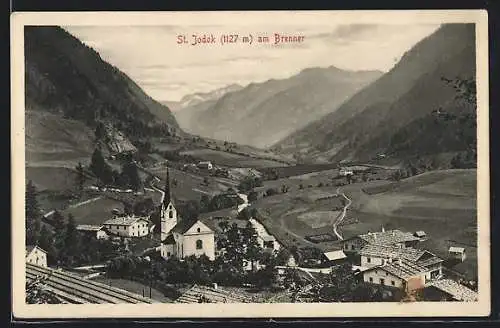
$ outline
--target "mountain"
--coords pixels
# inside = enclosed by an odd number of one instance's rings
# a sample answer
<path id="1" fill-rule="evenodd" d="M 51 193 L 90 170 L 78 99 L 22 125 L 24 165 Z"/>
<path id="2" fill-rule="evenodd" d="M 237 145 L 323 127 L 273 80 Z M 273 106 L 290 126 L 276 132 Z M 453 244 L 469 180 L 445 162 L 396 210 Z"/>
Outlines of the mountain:
<path id="1" fill-rule="evenodd" d="M 30 129 L 37 126 L 37 118 L 46 121 L 62 120 L 59 122 L 53 122 L 45 125 L 52 127 L 85 126 L 92 132 L 100 122 L 107 126 L 105 137 L 111 152 L 129 149 L 133 146 L 128 139 L 133 143 L 151 135 L 162 135 L 182 133 L 174 117 L 169 109 L 146 95 L 141 88 L 117 68 L 102 60 L 98 53 L 61 28 L 54 26 L 26 26 L 25 31 L 25 73 L 26 111 L 37 111 L 52 115 L 30 115 L 30 121 L 27 125 L 27 136 L 40 134 L 41 132 Z M 51 129 L 40 135 L 51 135 L 51 139 L 57 138 L 57 134 L 50 133 Z M 64 132 L 58 138 L 68 138 Z M 89 134 L 85 131 L 81 136 Z"/>
<path id="2" fill-rule="evenodd" d="M 195 123 L 195 118 L 203 112 L 213 106 L 217 101 L 219 99 L 227 93 L 234 92 L 242 89 L 243 87 L 238 84 L 232 84 L 209 92 L 203 93 L 197 93 L 184 96 L 180 101 L 175 103 L 169 102 L 171 108 L 175 108 L 174 114 L 180 125 L 185 129 L 192 132 L 191 126 L 191 122 Z"/>
<path id="3" fill-rule="evenodd" d="M 252 83 L 240 90 L 225 93 L 222 97 L 202 102 L 190 101 L 190 107 L 176 112 L 176 116 L 182 128 L 188 132 L 210 138 L 225 140 L 262 148 L 269 146 L 324 114 L 334 111 L 351 96 L 364 87 L 378 78 L 383 73 L 376 71 L 362 71 L 358 72 L 346 71 L 333 67 L 326 68 L 309 68 L 290 78 L 278 80 L 273 79 L 262 83 Z"/>
<path id="4" fill-rule="evenodd" d="M 446 24 L 418 43 L 404 55 L 401 59 L 390 71 L 355 95 L 335 112 L 328 114 L 280 141 L 273 148 L 285 153 L 293 153 L 305 159 L 317 161 L 356 160 L 371 160 L 379 154 L 400 159 L 419 155 L 435 155 L 447 152 L 458 152 L 467 150 L 475 137 L 475 105 L 469 106 L 457 100 L 457 91 L 442 79 L 475 80 L 475 30 L 473 24 Z"/>
<path id="5" fill-rule="evenodd" d="M 205 101 L 215 100 L 218 99 L 225 94 L 229 92 L 233 92 L 239 90 L 243 88 L 240 84 L 232 84 L 227 86 L 211 91 L 204 93 L 196 93 L 184 96 L 180 101 L 180 108 L 184 108 L 196 105 Z"/>

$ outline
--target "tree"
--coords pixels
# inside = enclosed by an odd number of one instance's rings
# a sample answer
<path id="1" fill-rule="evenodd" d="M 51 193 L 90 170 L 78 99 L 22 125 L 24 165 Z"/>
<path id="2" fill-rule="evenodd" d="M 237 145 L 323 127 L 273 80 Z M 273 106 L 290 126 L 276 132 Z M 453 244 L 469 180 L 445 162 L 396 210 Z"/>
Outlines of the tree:
<path id="1" fill-rule="evenodd" d="M 278 190 L 275 188 L 268 188 L 266 191 L 266 196 L 270 196 L 278 194 Z"/>
<path id="2" fill-rule="evenodd" d="M 141 178 L 140 178 L 137 166 L 134 162 L 131 161 L 126 163 L 122 166 L 122 175 L 127 178 L 126 179 L 126 183 L 127 181 L 126 187 L 128 187 L 134 190 L 135 191 L 139 190 L 141 188 L 142 184 Z"/>
<path id="3" fill-rule="evenodd" d="M 52 214 L 52 218 L 51 221 L 56 233 L 56 234 L 62 232 L 65 226 L 65 219 L 63 215 L 57 210 Z"/>
<path id="4" fill-rule="evenodd" d="M 41 223 L 41 211 L 38 203 L 37 196 L 37 191 L 35 186 L 31 180 L 29 180 L 26 186 L 25 197 L 25 212 L 26 234 L 26 244 L 37 244 L 39 238 L 39 234 Z"/>
<path id="5" fill-rule="evenodd" d="M 81 194 L 84 188 L 84 184 L 86 180 L 86 178 L 83 166 L 82 166 L 81 162 L 79 162 L 75 169 L 76 169 L 77 175 L 76 179 L 77 187 Z"/>
<path id="6" fill-rule="evenodd" d="M 111 168 L 106 162 L 104 158 L 100 149 L 96 148 L 91 158 L 91 162 L 89 168 L 93 172 L 96 177 L 104 183 L 107 184 L 113 183 L 113 173 Z"/>
<path id="7" fill-rule="evenodd" d="M 249 202 L 253 202 L 257 200 L 258 198 L 258 193 L 252 190 L 248 195 L 248 200 Z"/>

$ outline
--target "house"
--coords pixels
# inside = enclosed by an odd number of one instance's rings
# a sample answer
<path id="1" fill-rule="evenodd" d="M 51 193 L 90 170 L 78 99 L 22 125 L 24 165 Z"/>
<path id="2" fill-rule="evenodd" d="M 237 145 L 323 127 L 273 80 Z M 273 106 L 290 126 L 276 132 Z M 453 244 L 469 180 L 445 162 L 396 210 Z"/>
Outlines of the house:
<path id="1" fill-rule="evenodd" d="M 107 230 L 109 234 L 117 235 L 123 237 L 142 237 L 148 235 L 149 231 L 148 224 L 149 226 L 149 218 L 145 217 L 140 217 L 133 215 L 127 215 L 125 216 L 115 217 L 115 218 L 108 220 L 103 223 L 103 227 Z"/>
<path id="2" fill-rule="evenodd" d="M 349 169 L 343 168 L 341 170 L 340 168 L 339 174 L 342 176 L 353 175 L 353 171 Z"/>
<path id="3" fill-rule="evenodd" d="M 79 231 L 84 234 L 86 234 L 93 237 L 97 239 L 108 239 L 109 237 L 103 225 L 79 225 L 75 228 Z"/>
<path id="4" fill-rule="evenodd" d="M 398 230 L 390 230 L 386 231 L 383 229 L 379 232 L 370 232 L 343 240 L 343 249 L 346 254 L 351 253 L 356 253 L 364 247 L 369 244 L 382 245 L 394 245 L 404 247 L 414 247 L 420 240 L 420 238 L 416 237 L 411 233 Z"/>
<path id="5" fill-rule="evenodd" d="M 417 249 L 409 247 L 403 247 L 391 245 L 373 245 L 369 244 L 359 251 L 361 267 L 368 268 L 380 266 L 397 259 L 403 259 L 416 264 L 427 269 L 428 270 L 426 278 L 428 280 L 435 279 L 442 276 L 442 266 L 443 260 L 432 253 L 426 250 Z"/>
<path id="6" fill-rule="evenodd" d="M 463 285 L 453 280 L 449 279 L 441 279 L 429 283 L 423 291 L 423 295 L 425 300 L 432 301 L 456 301 L 473 302 L 478 300 L 478 294 L 474 291 Z"/>
<path id="7" fill-rule="evenodd" d="M 29 245 L 27 246 L 26 247 L 26 263 L 34 264 L 39 266 L 48 267 L 47 262 L 47 252 L 38 246 Z"/>
<path id="8" fill-rule="evenodd" d="M 424 288 L 425 286 L 428 269 L 408 260 L 402 259 L 396 259 L 398 260 L 389 261 L 382 265 L 369 268 L 362 272 L 364 282 L 369 283 L 397 288 L 407 291 L 411 291 Z"/>
<path id="9" fill-rule="evenodd" d="M 264 235 L 260 236 L 259 234 L 258 238 L 258 242 L 261 248 L 265 249 L 274 250 L 279 249 L 278 245 L 274 236 L 270 235 Z"/>
<path id="10" fill-rule="evenodd" d="M 335 251 L 327 252 L 323 254 L 323 262 L 328 264 L 331 265 L 336 265 L 345 262 L 347 259 L 347 257 L 343 251 L 344 250 L 337 250 Z"/>
<path id="11" fill-rule="evenodd" d="M 414 236 L 421 239 L 422 240 L 426 238 L 427 236 L 425 232 L 421 230 L 420 231 L 416 231 L 414 234 Z"/>
<path id="12" fill-rule="evenodd" d="M 465 261 L 466 257 L 466 255 L 465 248 L 461 247 L 451 246 L 448 251 L 450 258 L 455 259 L 456 259 L 462 262 Z"/>
<path id="13" fill-rule="evenodd" d="M 180 259 L 194 255 L 195 256 L 205 255 L 211 260 L 215 260 L 215 232 L 199 220 L 183 220 L 178 214 L 175 208 L 171 195 L 169 183 L 169 174 L 167 169 L 166 185 L 164 192 L 164 198 L 161 207 L 160 215 L 161 227 L 161 243 L 160 250 L 161 256 L 165 259 L 172 257 L 176 257 Z"/>
<path id="14" fill-rule="evenodd" d="M 204 169 L 209 170 L 213 169 L 213 164 L 209 161 L 202 161 L 198 163 L 197 166 L 200 169 Z"/>

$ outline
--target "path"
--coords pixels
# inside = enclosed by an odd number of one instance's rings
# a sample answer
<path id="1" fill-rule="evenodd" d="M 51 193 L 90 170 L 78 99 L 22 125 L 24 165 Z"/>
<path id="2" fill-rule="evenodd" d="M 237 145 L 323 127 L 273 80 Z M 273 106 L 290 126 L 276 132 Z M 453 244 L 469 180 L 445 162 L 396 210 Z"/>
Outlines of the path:
<path id="1" fill-rule="evenodd" d="M 84 201 L 80 202 L 79 203 L 68 206 L 66 209 L 71 209 L 79 207 L 96 201 L 101 199 L 103 197 L 101 196 Z M 55 213 L 56 210 L 51 210 L 49 211 L 44 213 L 42 217 L 47 218 Z"/>
<path id="2" fill-rule="evenodd" d="M 342 193 L 342 196 L 347 200 L 347 204 L 344 207 L 341 214 L 338 217 L 333 224 L 333 231 L 336 236 L 337 236 L 338 240 L 343 240 L 343 238 L 337 229 L 338 225 L 343 221 L 346 215 L 347 210 L 350 206 L 352 203 L 351 199 L 348 198 L 345 194 L 346 193 Z M 341 193 L 340 188 L 341 187 L 337 188 L 337 195 Z"/>

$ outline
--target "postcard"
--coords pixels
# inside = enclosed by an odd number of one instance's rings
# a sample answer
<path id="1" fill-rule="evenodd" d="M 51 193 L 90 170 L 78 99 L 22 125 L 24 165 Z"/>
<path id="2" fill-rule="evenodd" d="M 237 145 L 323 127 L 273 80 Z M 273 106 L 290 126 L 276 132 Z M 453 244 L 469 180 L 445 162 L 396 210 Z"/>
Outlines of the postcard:
<path id="1" fill-rule="evenodd" d="M 490 312 L 490 249 L 488 105 L 488 30 L 486 10 L 354 11 L 168 12 L 22 12 L 11 15 L 13 255 L 13 313 L 16 318 L 204 318 L 408 317 L 488 316 Z"/>

